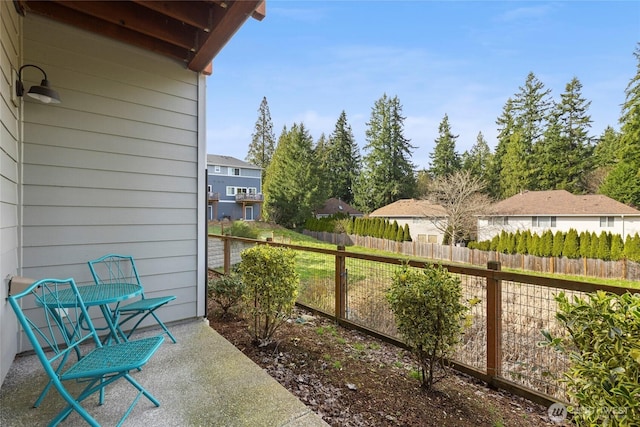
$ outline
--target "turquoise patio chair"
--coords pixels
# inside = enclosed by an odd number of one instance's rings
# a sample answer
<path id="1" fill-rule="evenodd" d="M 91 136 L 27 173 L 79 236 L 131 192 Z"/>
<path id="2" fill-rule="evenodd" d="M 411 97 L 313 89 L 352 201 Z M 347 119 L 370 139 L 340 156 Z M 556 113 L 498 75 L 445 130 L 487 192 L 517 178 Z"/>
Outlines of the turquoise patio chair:
<path id="1" fill-rule="evenodd" d="M 103 346 L 90 318 L 83 300 L 73 279 L 44 279 L 34 283 L 22 292 L 10 296 L 8 300 L 46 373 L 50 380 L 42 396 L 53 385 L 66 402 L 65 406 L 51 422 L 49 426 L 56 426 L 75 411 L 89 424 L 97 427 L 101 425 L 81 406 L 84 400 L 95 393 L 100 392 L 99 404 L 104 404 L 104 391 L 107 386 L 120 379 L 125 379 L 138 390 L 136 397 L 122 417 L 118 426 L 126 419 L 142 395 L 146 397 L 156 406 L 160 405 L 159 401 L 129 375 L 129 371 L 139 369 L 146 364 L 165 339 L 161 335 L 107 346 Z M 84 388 L 75 398 L 66 385 L 71 381 L 87 383 Z M 77 352 L 78 358 L 71 355 Z"/>
<path id="2" fill-rule="evenodd" d="M 149 298 L 145 297 L 143 290 L 141 298 L 133 302 L 128 303 L 124 301 L 118 304 L 114 309 L 116 327 L 123 337 L 129 339 L 136 329 L 148 316 L 152 316 L 175 344 L 176 340 L 165 325 L 154 312 L 177 298 L 173 295 Z M 131 283 L 142 286 L 133 257 L 128 255 L 108 254 L 96 259 L 87 261 L 96 285 L 105 286 L 116 284 Z M 136 321 L 126 334 L 123 331 L 126 323 Z"/>

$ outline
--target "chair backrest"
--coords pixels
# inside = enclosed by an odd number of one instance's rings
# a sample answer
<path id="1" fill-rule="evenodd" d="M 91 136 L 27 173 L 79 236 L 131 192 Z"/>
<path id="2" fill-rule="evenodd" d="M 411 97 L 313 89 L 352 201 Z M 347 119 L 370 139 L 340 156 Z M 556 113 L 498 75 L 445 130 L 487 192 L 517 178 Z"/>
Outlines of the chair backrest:
<path id="1" fill-rule="evenodd" d="M 20 293 L 9 296 L 8 300 L 33 348 L 48 375 L 53 379 L 62 370 L 71 352 L 82 353 L 80 347 L 83 343 L 92 344 L 91 349 L 102 344 L 91 321 L 74 280 L 70 278 L 62 280 L 56 279 L 45 279 L 37 281 Z"/>
<path id="2" fill-rule="evenodd" d="M 97 259 L 88 261 L 89 266 L 96 285 L 106 285 L 118 283 L 128 283 L 142 285 L 132 256 L 115 254 L 107 254 Z"/>

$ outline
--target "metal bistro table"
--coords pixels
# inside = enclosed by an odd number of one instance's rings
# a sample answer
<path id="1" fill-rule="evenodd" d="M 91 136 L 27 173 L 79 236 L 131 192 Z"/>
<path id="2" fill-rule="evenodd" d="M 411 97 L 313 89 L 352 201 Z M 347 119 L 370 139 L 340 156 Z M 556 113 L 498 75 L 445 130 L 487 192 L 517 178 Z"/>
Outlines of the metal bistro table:
<path id="1" fill-rule="evenodd" d="M 141 285 L 129 283 L 117 283 L 107 285 L 88 285 L 78 286 L 79 293 L 86 307 L 99 306 L 109 329 L 109 335 L 106 339 L 108 343 L 112 337 L 118 344 L 120 341 L 117 325 L 118 317 L 118 313 L 111 310 L 108 304 L 112 304 L 141 295 L 143 290 Z M 68 288 L 61 291 L 57 294 L 57 302 L 58 306 L 67 307 L 75 307 L 77 302 L 76 297 L 71 288 Z M 127 339 L 124 335 L 122 340 L 127 341 Z"/>
<path id="2" fill-rule="evenodd" d="M 141 295 L 143 290 L 141 285 L 129 283 L 117 283 L 106 285 L 85 285 L 76 287 L 87 309 L 92 306 L 99 306 L 106 322 L 109 333 L 104 342 L 107 346 L 112 338 L 119 344 L 120 341 L 117 324 L 119 315 L 116 311 L 112 311 L 109 305 L 131 298 Z M 56 301 L 51 303 L 57 307 L 72 308 L 77 306 L 77 298 L 72 288 L 67 288 L 58 292 L 55 297 Z M 38 407 L 48 392 L 53 382 L 50 380 L 34 404 L 34 407 Z M 103 390 L 100 390 L 100 396 L 101 402 L 103 397 Z M 122 340 L 129 341 L 123 334 Z M 82 357 L 78 352 L 77 357 Z M 73 333 L 67 330 L 67 334 Z M 60 366 L 64 366 L 64 360 Z M 60 321 L 60 326 L 64 323 Z"/>

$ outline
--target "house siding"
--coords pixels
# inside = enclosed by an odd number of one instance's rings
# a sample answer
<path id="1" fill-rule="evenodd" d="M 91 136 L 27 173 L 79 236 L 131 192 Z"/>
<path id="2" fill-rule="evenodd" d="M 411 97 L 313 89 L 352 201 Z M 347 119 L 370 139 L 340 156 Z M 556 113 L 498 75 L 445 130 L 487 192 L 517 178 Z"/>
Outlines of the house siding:
<path id="1" fill-rule="evenodd" d="M 196 316 L 200 311 L 196 288 L 198 284 L 199 194 L 204 195 L 204 189 L 199 189 L 199 98 L 201 81 L 198 75 L 169 59 L 38 17 L 27 16 L 24 20 L 24 63 L 37 63 L 45 69 L 52 86 L 59 91 L 63 104 L 45 105 L 24 99 L 24 125 L 23 148 L 23 275 L 34 278 L 53 277 L 74 277 L 78 283 L 92 283 L 86 261 L 109 252 L 130 254 L 135 257 L 147 296 L 176 295 L 178 299 L 163 309 L 162 318 L 167 322 Z M 19 345 L 18 352 L 27 349 Z"/>
<path id="2" fill-rule="evenodd" d="M 211 189 L 211 193 L 218 193 L 220 199 L 209 204 L 207 216 L 208 220 L 219 220 L 227 217 L 233 220 L 241 219 L 245 217 L 242 204 L 236 202 L 236 195 L 227 195 L 227 187 L 255 188 L 257 194 L 261 194 L 262 190 L 261 185 L 261 170 L 241 166 L 240 163 L 245 163 L 236 159 L 231 159 L 239 163 L 235 165 L 227 165 L 209 162 L 207 167 L 208 179 L 208 184 Z M 252 217 L 246 219 L 256 219 L 260 218 L 261 214 L 262 203 L 247 203 L 247 206 L 251 206 L 253 212 Z M 231 174 L 230 170 L 235 168 L 240 169 L 240 175 L 235 175 Z M 215 171 L 217 167 L 220 171 Z"/>
<path id="3" fill-rule="evenodd" d="M 3 1 L 0 5 L 0 276 L 2 280 L 0 288 L 0 355 L 0 384 L 3 381 L 12 363 L 18 347 L 18 328 L 16 318 L 7 301 L 8 289 L 5 277 L 20 274 L 18 258 L 19 254 L 18 231 L 19 178 L 18 169 L 19 111 L 12 101 L 11 96 L 15 72 L 20 66 L 20 44 L 21 22 L 12 3 Z"/>

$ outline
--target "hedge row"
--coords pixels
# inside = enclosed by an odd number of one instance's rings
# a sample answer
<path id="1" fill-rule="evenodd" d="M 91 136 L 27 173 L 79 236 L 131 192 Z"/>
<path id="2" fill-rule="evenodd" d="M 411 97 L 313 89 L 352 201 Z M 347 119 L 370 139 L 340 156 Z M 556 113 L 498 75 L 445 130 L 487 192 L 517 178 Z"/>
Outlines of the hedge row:
<path id="1" fill-rule="evenodd" d="M 542 235 L 534 234 L 527 230 L 514 233 L 503 231 L 497 236 L 490 240 L 478 242 L 470 242 L 468 248 L 495 251 L 508 254 L 529 254 L 539 256 L 548 256 L 574 258 L 589 258 L 607 260 L 619 260 L 625 258 L 633 261 L 640 262 L 640 237 L 638 233 L 633 236 L 628 236 L 624 241 L 618 233 L 613 235 L 604 231 L 599 234 L 586 232 L 577 233 L 576 229 L 571 229 L 567 232 L 558 231 L 554 234 L 551 230 L 545 231 Z"/>
<path id="2" fill-rule="evenodd" d="M 382 218 L 373 218 L 351 217 L 338 215 L 320 218 L 311 218 L 306 221 L 305 228 L 310 231 L 323 232 L 344 232 L 361 236 L 368 236 L 401 242 L 404 241 L 412 241 L 407 223 L 403 227 L 398 225 L 397 221 L 390 222 L 389 220 Z"/>

